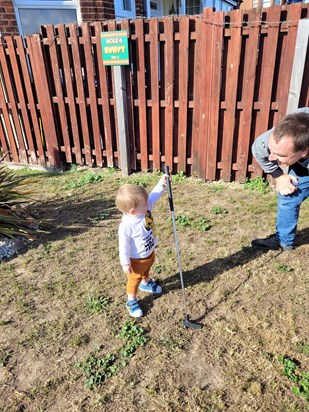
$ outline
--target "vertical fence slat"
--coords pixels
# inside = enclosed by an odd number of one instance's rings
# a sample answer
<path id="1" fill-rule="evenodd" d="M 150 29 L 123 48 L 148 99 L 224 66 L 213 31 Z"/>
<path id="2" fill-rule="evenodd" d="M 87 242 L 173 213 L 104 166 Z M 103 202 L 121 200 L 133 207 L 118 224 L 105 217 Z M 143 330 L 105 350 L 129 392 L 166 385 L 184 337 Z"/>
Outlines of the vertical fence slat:
<path id="1" fill-rule="evenodd" d="M 206 8 L 203 12 L 203 26 L 201 57 L 201 76 L 200 87 L 201 91 L 199 105 L 200 103 L 199 124 L 198 155 L 198 162 L 199 178 L 205 178 L 206 172 L 207 140 L 207 127 L 209 120 L 209 96 L 207 95 L 209 91 L 208 87 L 210 82 L 211 70 L 210 64 L 212 48 L 212 27 L 214 14 L 212 8 Z"/>
<path id="2" fill-rule="evenodd" d="M 152 145 L 153 151 L 152 155 L 153 161 L 153 170 L 160 170 L 160 112 L 159 89 L 159 54 L 158 49 L 159 45 L 159 41 L 158 18 L 153 18 L 149 20 L 150 54 L 151 80 L 151 110 L 152 132 Z"/>
<path id="3" fill-rule="evenodd" d="M 16 52 L 16 48 L 11 37 L 7 37 L 7 45 L 9 52 L 10 57 L 11 67 L 14 73 L 14 80 L 16 87 L 16 92 L 18 97 L 18 101 L 20 106 L 21 118 L 23 122 L 25 135 L 24 136 L 28 145 L 28 151 L 30 155 L 31 163 L 37 164 L 37 159 L 34 146 L 28 115 L 26 104 L 26 100 L 24 96 L 23 91 L 22 82 L 18 66 Z"/>
<path id="4" fill-rule="evenodd" d="M 178 172 L 182 171 L 186 172 L 187 156 L 187 133 L 188 111 L 188 71 L 189 67 L 188 63 L 189 43 L 189 16 L 184 16 L 179 18 L 180 37 L 179 50 L 179 117 L 178 140 Z"/>
<path id="5" fill-rule="evenodd" d="M 18 163 L 19 159 L 18 152 L 14 135 L 10 119 L 10 114 L 7 105 L 5 93 L 6 89 L 4 92 L 3 87 L 7 88 L 6 87 L 6 83 L 10 80 L 5 77 L 2 67 L 5 63 L 6 56 L 5 55 L 5 51 L 6 45 L 3 39 L 0 36 L 0 66 L 2 70 L 3 76 L 3 85 L 0 81 L 0 109 L 2 109 L 3 117 L 2 119 L 4 123 L 7 133 L 7 138 L 8 136 L 9 142 L 10 154 L 12 155 L 13 161 Z"/>
<path id="6" fill-rule="evenodd" d="M 119 149 L 120 151 L 119 134 L 117 116 L 116 97 L 115 87 L 114 70 L 111 70 L 111 79 L 113 87 L 112 86 L 113 93 L 112 100 L 113 98 L 114 116 L 115 123 L 116 137 L 117 153 L 115 154 L 117 157 L 118 167 L 120 164 L 120 156 Z M 107 23 L 108 32 L 109 31 L 115 31 L 117 28 L 116 21 L 110 20 Z"/>
<path id="7" fill-rule="evenodd" d="M 129 156 L 130 164 L 131 169 L 136 170 L 136 154 L 135 156 L 136 150 L 135 138 L 134 121 L 134 106 L 132 86 L 133 81 L 132 76 L 132 71 L 130 70 L 130 66 L 125 66 L 126 90 L 126 96 L 128 124 L 129 144 L 129 148 L 130 152 Z M 121 21 L 121 30 L 127 31 L 130 40 L 130 21 L 126 19 Z M 129 50 L 130 58 L 130 62 L 132 61 L 131 50 Z"/>
<path id="8" fill-rule="evenodd" d="M 232 166 L 233 144 L 235 125 L 236 102 L 237 96 L 238 76 L 241 48 L 241 42 L 242 10 L 236 10 L 226 15 L 230 16 L 231 24 L 230 32 L 231 36 L 228 47 L 226 78 L 226 92 L 225 96 L 226 110 L 224 116 L 224 125 L 222 145 L 222 154 L 221 161 L 222 169 L 221 176 L 224 181 L 228 182 L 231 180 Z"/>
<path id="9" fill-rule="evenodd" d="M 214 13 L 213 24 L 212 47 L 212 62 L 211 83 L 209 87 L 210 93 L 209 116 L 208 114 L 207 141 L 208 145 L 207 149 L 206 170 L 205 178 L 211 180 L 216 180 L 217 164 L 218 136 L 219 130 L 219 119 L 220 103 L 221 81 L 222 54 L 223 44 L 223 32 L 224 12 L 218 12 Z"/>
<path id="10" fill-rule="evenodd" d="M 192 132 L 192 174 L 196 176 L 200 176 L 199 167 L 199 134 L 200 112 L 200 107 L 202 74 L 202 58 L 205 62 L 206 53 L 204 53 L 205 35 L 205 24 L 202 18 L 198 17 L 196 20 L 196 38 L 195 51 L 194 74 L 194 86 L 193 95 L 194 97 L 193 102 L 194 106 L 192 123 L 193 121 Z"/>
<path id="11" fill-rule="evenodd" d="M 58 25 L 59 39 L 58 43 L 59 43 L 63 65 L 64 70 L 66 74 L 65 77 L 65 81 L 67 97 L 67 102 L 69 110 L 70 120 L 71 125 L 72 135 L 74 146 L 75 160 L 77 164 L 81 164 L 82 162 L 81 147 L 79 138 L 79 134 L 74 93 L 72 81 L 71 68 L 70 60 L 69 58 L 70 54 L 68 44 L 68 37 L 66 36 L 65 25 Z"/>
<path id="12" fill-rule="evenodd" d="M 62 80 L 60 76 L 60 69 L 58 60 L 57 49 L 57 40 L 55 36 L 54 29 L 52 25 L 46 25 L 46 31 L 47 37 L 44 42 L 48 45 L 48 51 L 50 59 L 51 67 L 51 71 L 54 81 L 56 97 L 56 104 L 54 101 L 54 105 L 58 105 L 58 109 L 61 127 L 66 159 L 67 163 L 72 163 L 71 147 L 70 142 L 68 131 L 68 121 L 66 117 L 66 112 L 65 108 L 63 91 L 62 86 Z M 63 73 L 64 77 L 70 74 L 68 73 Z"/>
<path id="13" fill-rule="evenodd" d="M 173 151 L 173 131 L 174 109 L 174 40 L 174 21 L 173 17 L 164 20 L 164 24 L 165 46 L 164 52 L 165 90 L 165 100 L 166 104 L 165 111 L 165 140 L 165 164 L 170 167 L 171 172 L 173 169 L 174 160 Z"/>
<path id="14" fill-rule="evenodd" d="M 137 60 L 136 64 L 137 78 L 138 100 L 138 108 L 139 130 L 141 153 L 141 171 L 148 171 L 148 150 L 147 127 L 146 104 L 146 92 L 145 69 L 145 48 L 144 25 L 144 19 L 139 19 L 135 21 L 136 36 L 136 40 Z"/>
<path id="15" fill-rule="evenodd" d="M 20 116 L 15 94 L 14 93 L 13 84 L 10 80 L 10 72 L 9 67 L 12 67 L 12 56 L 9 54 L 7 58 L 5 56 L 7 48 L 0 47 L 0 52 L 2 64 L 2 69 L 4 77 L 6 80 L 6 88 L 9 102 L 8 103 L 10 114 L 10 119 L 13 125 L 15 132 L 15 137 L 17 140 L 18 148 L 18 152 L 19 158 L 21 162 L 27 164 L 28 162 L 28 158 L 26 152 L 26 148 L 24 140 L 20 123 Z M 8 44 L 10 42 L 10 38 L 8 36 L 7 40 Z M 13 68 L 14 66 L 14 60 L 13 62 Z"/>
<path id="16" fill-rule="evenodd" d="M 260 108 L 257 114 L 256 121 L 256 128 L 255 137 L 257 137 L 268 129 L 269 117 L 271 106 L 272 87 L 274 76 L 276 59 L 276 55 L 279 33 L 279 25 L 281 8 L 275 6 L 264 10 L 267 15 L 267 22 L 268 24 L 267 35 L 264 40 L 263 55 L 260 51 L 260 55 L 261 63 L 260 61 L 261 69 L 260 81 L 259 100 L 259 106 Z M 263 172 L 254 158 L 252 165 L 253 172 L 252 177 L 260 176 Z"/>
<path id="17" fill-rule="evenodd" d="M 40 131 L 39 123 L 42 119 L 38 117 L 38 113 L 32 89 L 32 85 L 29 71 L 29 67 L 26 54 L 26 48 L 23 42 L 23 38 L 20 36 L 15 36 L 16 45 L 20 61 L 21 70 L 25 89 L 26 96 L 23 98 L 28 102 L 29 114 L 32 120 L 33 134 L 32 139 L 34 139 L 37 147 L 38 157 L 38 161 L 40 165 L 45 165 L 46 163 L 44 146 L 44 142 L 42 141 L 43 137 Z"/>
<path id="18" fill-rule="evenodd" d="M 79 44 L 79 39 L 76 32 L 77 28 L 75 24 L 70 24 L 69 27 L 70 36 L 72 52 L 73 59 L 74 73 L 76 84 L 77 94 L 76 103 L 79 110 L 80 120 L 81 124 L 82 134 L 86 165 L 92 166 L 91 147 L 87 117 L 87 108 L 85 99 L 84 86 L 84 80 L 82 74 L 82 67 L 80 55 Z"/>
<path id="19" fill-rule="evenodd" d="M 109 100 L 109 96 L 107 84 L 107 70 L 103 63 L 103 59 L 98 56 L 102 56 L 101 38 L 100 35 L 102 28 L 101 23 L 97 22 L 94 23 L 96 39 L 97 49 L 98 50 L 97 54 L 99 59 L 98 66 L 99 70 L 98 77 L 98 87 L 100 87 L 101 93 L 102 104 L 103 112 L 104 134 L 104 139 L 106 151 L 106 161 L 108 167 L 114 167 L 113 147 L 111 131 L 111 118 Z"/>
<path id="20" fill-rule="evenodd" d="M 249 36 L 246 42 L 245 57 L 243 75 L 242 102 L 242 109 L 240 115 L 238 145 L 237 168 L 237 181 L 244 183 L 247 176 L 248 160 L 250 148 L 249 146 L 250 142 L 252 119 L 253 102 L 256 71 L 256 64 L 258 56 L 259 42 L 260 18 L 260 12 L 257 8 L 249 10 L 248 15 Z"/>
<path id="21" fill-rule="evenodd" d="M 96 82 L 93 63 L 93 53 L 92 48 L 91 35 L 89 31 L 89 24 L 85 23 L 82 23 L 81 26 L 84 42 L 85 64 L 86 65 L 85 70 L 87 74 L 87 79 L 89 94 L 89 109 L 91 113 L 92 127 L 92 138 L 95 150 L 96 165 L 101 166 L 103 161 L 102 154 L 102 150 L 100 130 L 99 123 L 95 82 Z"/>
<path id="22" fill-rule="evenodd" d="M 201 104 L 199 136 L 199 167 L 200 173 L 199 177 L 205 180 L 207 164 L 206 165 L 207 157 L 209 130 L 209 110 L 211 102 L 211 98 L 209 86 L 211 82 L 212 58 L 213 26 L 214 22 L 213 21 L 215 15 L 212 8 L 204 9 L 203 18 L 205 28 L 204 47 L 202 44 L 202 54 L 205 54 L 202 60 L 202 80 L 201 85 L 202 87 L 200 104 Z"/>
<path id="23" fill-rule="evenodd" d="M 34 82 L 36 89 L 39 108 L 41 116 L 44 134 L 46 141 L 48 161 L 51 167 L 61 167 L 60 157 L 60 153 L 54 121 L 53 109 L 48 84 L 42 48 L 42 40 L 40 35 L 34 35 L 32 36 L 27 36 L 26 39 L 29 46 L 29 54 L 33 75 Z"/>

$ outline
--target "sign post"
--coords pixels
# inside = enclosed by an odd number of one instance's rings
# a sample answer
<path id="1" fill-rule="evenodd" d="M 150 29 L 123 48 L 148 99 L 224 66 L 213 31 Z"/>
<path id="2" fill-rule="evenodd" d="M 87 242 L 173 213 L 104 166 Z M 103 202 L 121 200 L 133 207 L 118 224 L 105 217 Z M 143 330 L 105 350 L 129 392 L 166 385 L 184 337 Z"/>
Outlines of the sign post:
<path id="1" fill-rule="evenodd" d="M 114 31 L 112 32 L 101 32 L 101 40 L 103 64 L 106 65 L 113 66 L 115 89 L 116 110 L 117 122 L 119 137 L 119 157 L 121 170 L 123 174 L 128 175 L 130 171 L 129 160 L 129 142 L 128 123 L 125 76 L 124 66 L 129 64 L 128 40 L 127 31 Z"/>

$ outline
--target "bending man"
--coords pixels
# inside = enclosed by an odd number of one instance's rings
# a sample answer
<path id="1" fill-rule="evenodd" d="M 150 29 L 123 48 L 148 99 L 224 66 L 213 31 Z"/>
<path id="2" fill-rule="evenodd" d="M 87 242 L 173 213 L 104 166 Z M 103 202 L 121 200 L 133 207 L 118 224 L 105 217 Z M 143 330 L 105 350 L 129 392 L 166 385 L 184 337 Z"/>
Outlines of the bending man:
<path id="1" fill-rule="evenodd" d="M 252 147 L 252 152 L 255 158 L 265 173 L 269 174 L 275 179 L 276 189 L 278 193 L 278 199 L 276 229 L 276 234 L 263 239 L 256 239 L 251 242 L 253 246 L 267 250 L 274 250 L 281 249 L 285 251 L 293 249 L 295 240 L 300 207 L 301 203 L 305 201 L 309 196 L 309 107 L 299 109 L 295 112 L 288 115 L 281 119 L 275 128 L 266 132 L 257 138 Z M 288 167 L 288 174 L 284 174 L 282 167 Z"/>

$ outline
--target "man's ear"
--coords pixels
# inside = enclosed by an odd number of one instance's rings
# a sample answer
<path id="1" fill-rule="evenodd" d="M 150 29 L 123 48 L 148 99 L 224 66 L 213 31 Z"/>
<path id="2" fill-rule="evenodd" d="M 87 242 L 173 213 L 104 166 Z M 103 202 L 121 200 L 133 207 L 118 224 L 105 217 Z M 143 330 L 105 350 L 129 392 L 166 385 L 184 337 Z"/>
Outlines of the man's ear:
<path id="1" fill-rule="evenodd" d="M 302 152 L 302 158 L 307 158 L 309 155 L 309 147 L 307 148 L 303 151 Z"/>

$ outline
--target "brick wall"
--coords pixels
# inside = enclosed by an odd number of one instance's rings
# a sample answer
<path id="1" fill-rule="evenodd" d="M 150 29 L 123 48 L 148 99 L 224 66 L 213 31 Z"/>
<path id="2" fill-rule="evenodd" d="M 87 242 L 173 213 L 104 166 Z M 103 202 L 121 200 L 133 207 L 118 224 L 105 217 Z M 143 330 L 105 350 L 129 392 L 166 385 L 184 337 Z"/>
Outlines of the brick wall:
<path id="1" fill-rule="evenodd" d="M 9 35 L 14 34 L 12 35 L 18 34 L 18 29 L 13 6 L 12 0 L 1 0 L 0 3 L 0 29 L 2 36 Z"/>
<path id="2" fill-rule="evenodd" d="M 80 9 L 81 13 L 82 21 L 100 21 L 106 19 L 114 19 L 115 17 L 114 0 L 80 0 Z"/>

